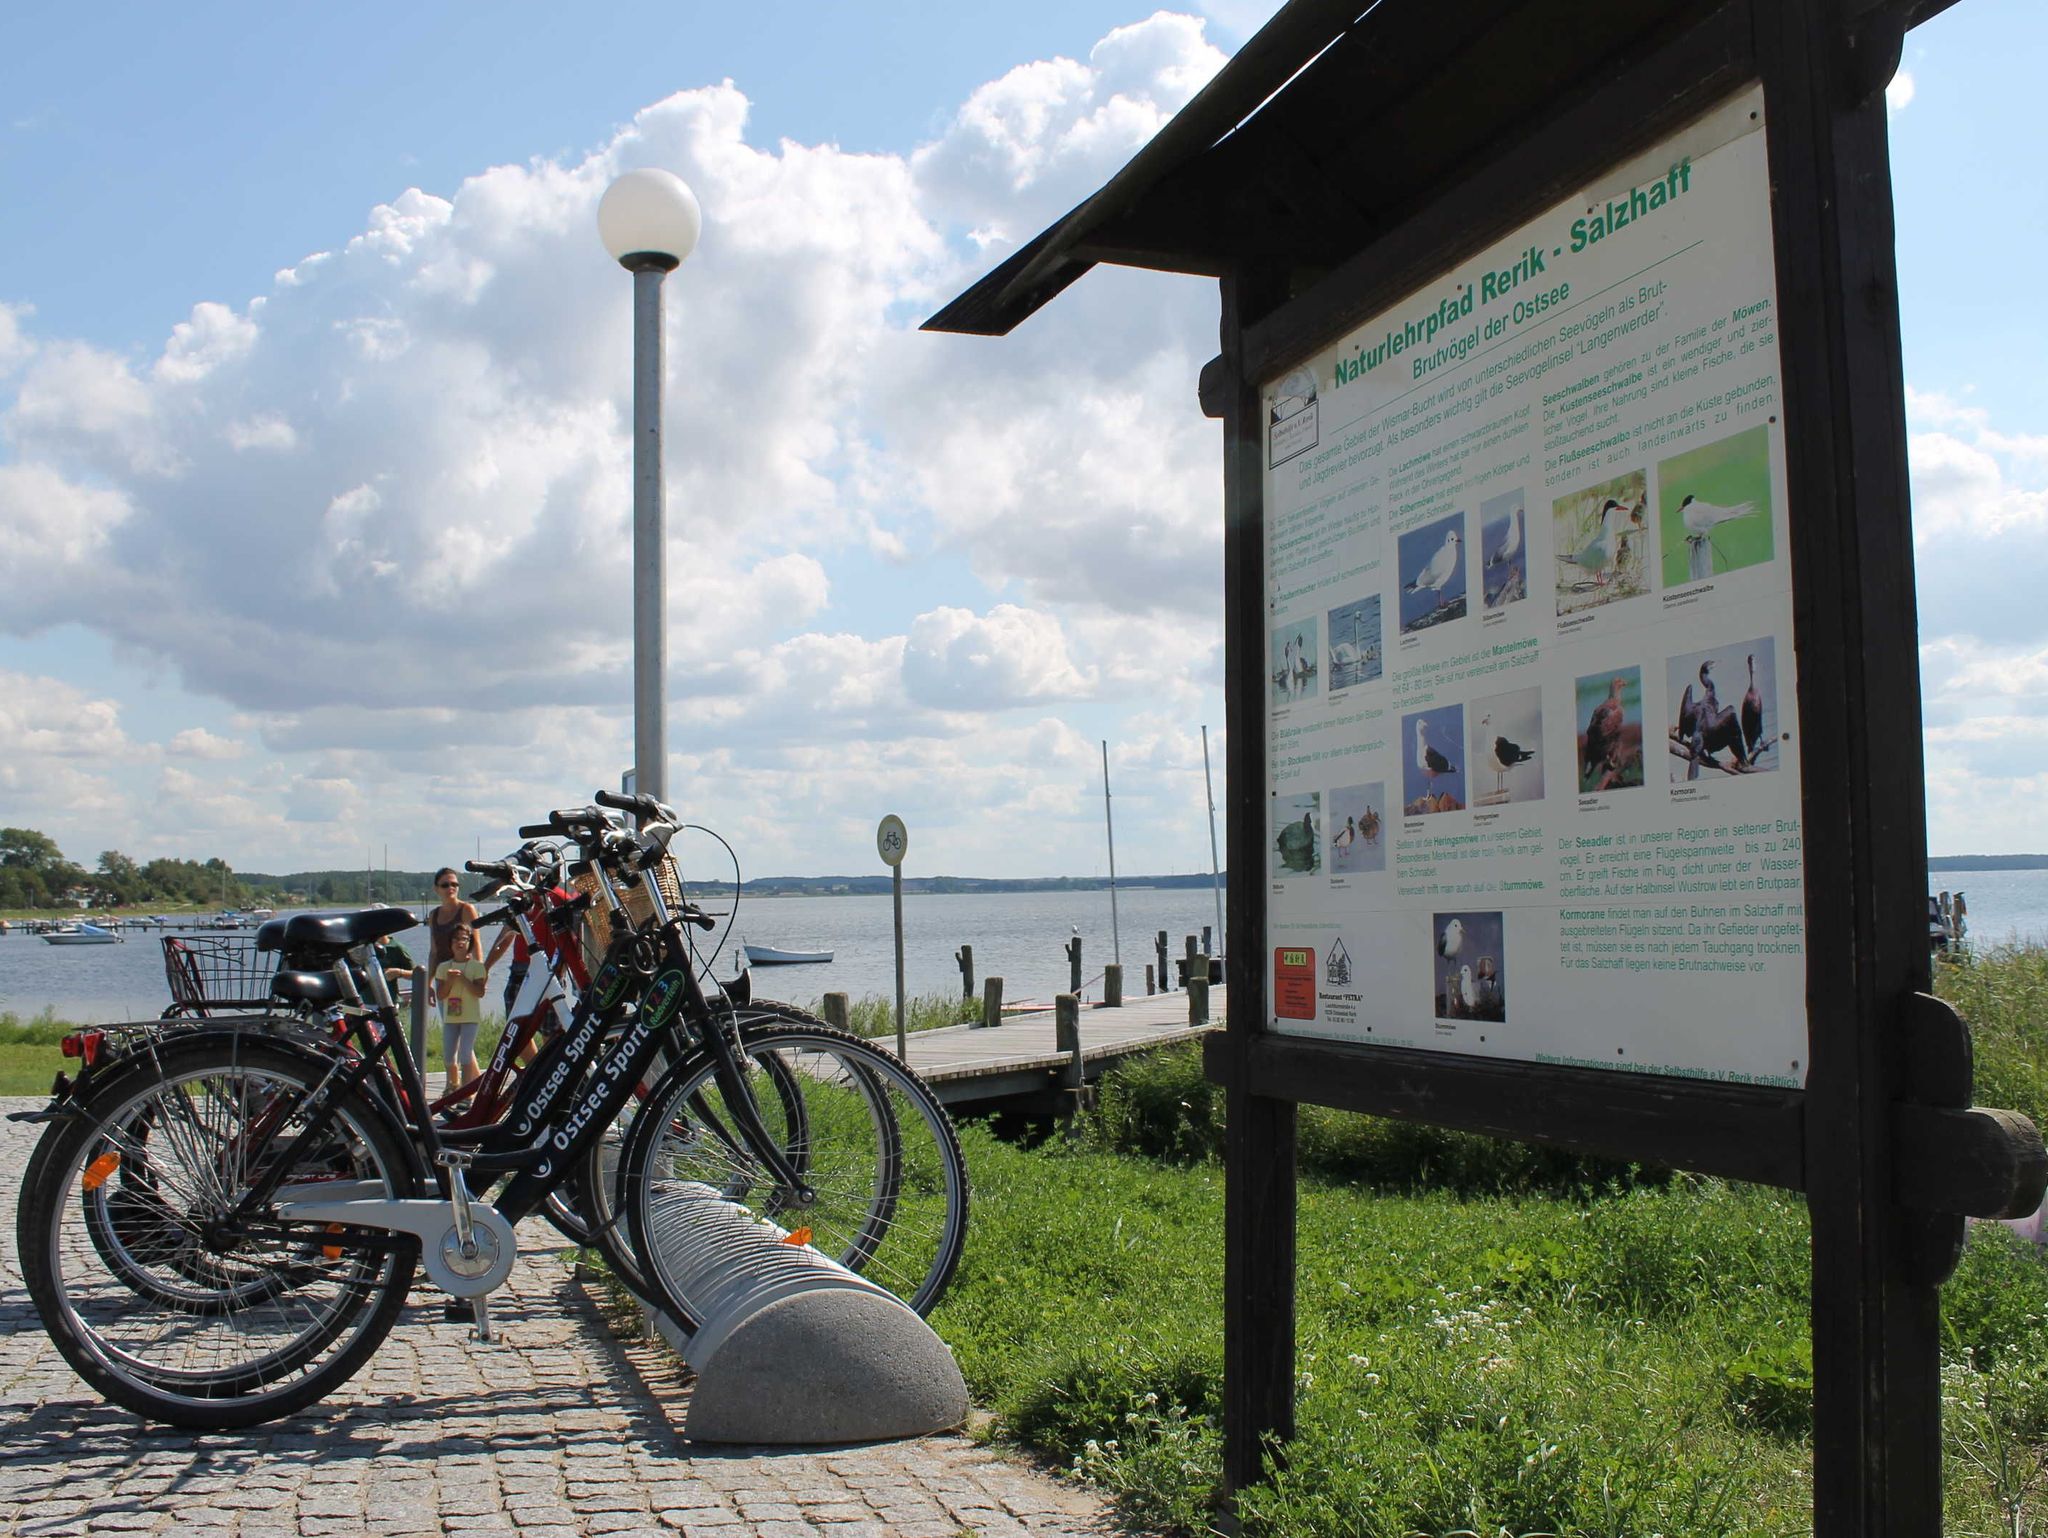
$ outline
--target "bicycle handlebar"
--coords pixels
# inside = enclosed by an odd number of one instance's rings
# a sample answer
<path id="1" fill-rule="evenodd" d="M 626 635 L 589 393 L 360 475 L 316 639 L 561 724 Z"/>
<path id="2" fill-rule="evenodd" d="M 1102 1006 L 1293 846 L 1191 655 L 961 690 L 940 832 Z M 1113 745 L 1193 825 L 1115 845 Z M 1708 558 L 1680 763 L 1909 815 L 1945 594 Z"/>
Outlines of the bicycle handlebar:
<path id="1" fill-rule="evenodd" d="M 508 880 L 512 874 L 512 866 L 510 862 L 502 861 L 489 862 L 470 860 L 465 862 L 464 868 L 469 872 Z"/>

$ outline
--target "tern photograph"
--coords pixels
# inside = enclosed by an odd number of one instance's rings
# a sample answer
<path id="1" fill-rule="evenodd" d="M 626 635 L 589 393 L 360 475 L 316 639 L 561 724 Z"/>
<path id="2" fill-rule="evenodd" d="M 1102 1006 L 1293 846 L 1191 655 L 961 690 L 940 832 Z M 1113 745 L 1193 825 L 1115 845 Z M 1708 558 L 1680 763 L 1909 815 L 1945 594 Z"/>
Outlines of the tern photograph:
<path id="1" fill-rule="evenodd" d="M 1306 792 L 1279 796 L 1273 799 L 1272 879 L 1281 880 L 1316 874 L 1323 869 L 1321 842 L 1324 824 L 1321 792 Z"/>
<path id="2" fill-rule="evenodd" d="M 1671 782 L 1675 784 L 1776 770 L 1780 765 L 1782 743 L 1789 734 L 1781 728 L 1777 695 L 1774 639 L 1766 636 L 1674 657 L 1668 662 L 1667 697 L 1672 713 L 1668 742 Z"/>
<path id="3" fill-rule="evenodd" d="M 1659 531 L 1663 584 L 1666 589 L 1769 562 L 1774 554 L 1769 437 L 1765 426 L 1759 426 L 1677 455 L 1658 464 Z"/>
<path id="4" fill-rule="evenodd" d="M 1544 794 L 1542 698 L 1541 689 L 1533 686 L 1473 700 L 1467 708 L 1467 718 L 1471 725 L 1468 752 L 1474 790 L 1470 803 L 1475 809 L 1511 803 L 1541 800 Z"/>
<path id="5" fill-rule="evenodd" d="M 1328 827 L 1330 850 L 1330 871 L 1332 875 L 1380 872 L 1386 868 L 1385 842 L 1382 836 L 1386 806 L 1384 782 L 1331 789 L 1328 800 Z"/>
<path id="6" fill-rule="evenodd" d="M 1575 682 L 1577 778 L 1579 794 L 1596 794 L 1644 784 L 1642 668 L 1630 665 L 1580 677 Z"/>
<path id="7" fill-rule="evenodd" d="M 1527 596 L 1528 555 L 1523 491 L 1519 488 L 1481 502 L 1479 516 L 1481 532 L 1481 590 L 1485 612 L 1495 612 Z"/>
<path id="8" fill-rule="evenodd" d="M 1319 620 L 1310 616 L 1271 630 L 1271 662 L 1274 705 L 1285 705 L 1312 698 L 1316 695 L 1319 666 Z"/>
<path id="9" fill-rule="evenodd" d="M 1651 582 L 1646 472 L 1639 470 L 1570 493 L 1553 503 L 1554 561 L 1556 568 L 1556 613 L 1561 617 L 1650 592 Z"/>
<path id="10" fill-rule="evenodd" d="M 1466 799 L 1465 707 L 1454 704 L 1405 715 L 1402 719 L 1401 739 L 1403 759 L 1403 815 L 1411 817 L 1465 809 Z"/>
<path id="11" fill-rule="evenodd" d="M 1397 554 L 1400 589 L 1399 608 L 1401 633 L 1412 634 L 1465 617 L 1468 610 L 1464 512 L 1459 512 L 1421 525 L 1398 536 Z"/>
<path id="12" fill-rule="evenodd" d="M 1382 598 L 1376 593 L 1357 601 L 1329 611 L 1327 617 L 1329 650 L 1328 690 L 1333 695 L 1356 684 L 1379 680 L 1383 673 L 1382 632 Z"/>
<path id="13" fill-rule="evenodd" d="M 1433 1006 L 1438 1020 L 1474 1020 L 1500 1023 L 1505 1021 L 1505 984 L 1504 913 L 1497 911 L 1434 913 L 1432 925 Z"/>

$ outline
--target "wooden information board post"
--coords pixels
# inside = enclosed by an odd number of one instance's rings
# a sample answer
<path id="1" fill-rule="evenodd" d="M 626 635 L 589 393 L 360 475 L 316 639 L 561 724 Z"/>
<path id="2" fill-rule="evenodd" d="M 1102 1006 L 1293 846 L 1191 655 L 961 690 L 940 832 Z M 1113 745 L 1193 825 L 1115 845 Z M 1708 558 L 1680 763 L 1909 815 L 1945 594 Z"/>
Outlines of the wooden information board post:
<path id="1" fill-rule="evenodd" d="M 1002 334 L 1100 260 L 1218 276 L 1222 351 L 1201 378 L 1203 408 L 1224 421 L 1231 882 L 1231 1019 L 1207 1059 L 1227 1095 L 1225 1464 L 1232 1489 L 1258 1479 L 1294 1430 L 1295 1106 L 1312 1102 L 1801 1190 L 1812 1212 L 1816 1532 L 1937 1534 L 1941 1509 L 1937 1290 L 1960 1254 L 1964 1215 L 2018 1216 L 2040 1203 L 2048 1161 L 2024 1117 L 1972 1107 L 1968 1032 L 1930 990 L 1913 567 L 1884 98 L 1906 28 L 1942 6 L 1905 0 L 1386 0 L 1372 8 L 1294 0 L 1116 179 L 932 320 L 932 328 Z"/>

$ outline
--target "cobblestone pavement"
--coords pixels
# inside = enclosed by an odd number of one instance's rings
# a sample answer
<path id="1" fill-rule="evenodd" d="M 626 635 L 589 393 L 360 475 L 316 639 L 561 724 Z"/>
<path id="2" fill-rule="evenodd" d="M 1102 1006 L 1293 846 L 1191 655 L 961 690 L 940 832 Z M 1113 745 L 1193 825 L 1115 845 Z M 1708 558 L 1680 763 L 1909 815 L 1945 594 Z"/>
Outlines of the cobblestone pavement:
<path id="1" fill-rule="evenodd" d="M 440 1294 L 423 1289 L 375 1356 L 346 1388 L 306 1413 L 244 1433 L 166 1433 L 98 1400 L 69 1370 L 41 1330 L 23 1285 L 14 1238 L 15 1196 L 38 1127 L 0 1120 L 0 1534 L 101 1533 L 313 1538 L 323 1535 L 515 1534 L 522 1538 L 607 1534 L 784 1538 L 944 1538 L 963 1533 L 1051 1538 L 1111 1531 L 1098 1498 L 960 1437 L 803 1453 L 695 1451 L 678 1436 L 688 1392 L 664 1350 L 616 1339 L 558 1255 L 559 1238 L 543 1225 L 524 1225 L 520 1263 L 492 1306 L 496 1342 L 480 1345 L 467 1326 L 442 1322 Z M 0 1100 L 0 1111 L 36 1103 Z"/>

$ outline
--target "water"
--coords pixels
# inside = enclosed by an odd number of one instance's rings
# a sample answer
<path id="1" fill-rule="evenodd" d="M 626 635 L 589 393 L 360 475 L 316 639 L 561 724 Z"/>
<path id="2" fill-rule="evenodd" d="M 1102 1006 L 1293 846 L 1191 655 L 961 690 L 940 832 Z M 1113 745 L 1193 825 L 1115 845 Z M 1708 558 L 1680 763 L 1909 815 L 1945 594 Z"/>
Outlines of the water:
<path id="1" fill-rule="evenodd" d="M 1083 976 L 1090 998 L 1100 998 L 1099 975 L 1112 956 L 1110 896 L 1104 891 L 909 895 L 904 899 L 906 984 L 908 992 L 959 995 L 960 975 L 953 954 L 963 942 L 974 948 L 977 996 L 983 978 L 1003 976 L 1006 1001 L 1049 1000 L 1069 986 L 1065 944 L 1077 925 L 1083 940 Z M 755 977 L 760 995 L 807 1004 L 829 990 L 892 998 L 894 987 L 891 899 L 884 895 L 747 899 L 740 904 L 735 933 L 756 944 L 835 952 L 832 964 L 765 967 Z M 156 1016 L 169 1000 L 157 934 L 132 931 L 120 946 L 56 947 L 15 932 L 0 938 L 0 1010 L 27 1018 L 47 1008 L 66 1020 L 144 1019 Z M 1152 934 L 1165 928 L 1172 957 L 1181 955 L 1186 935 L 1215 924 L 1215 904 L 1209 888 L 1118 890 L 1118 904 L 1127 995 L 1143 993 L 1144 966 L 1154 958 Z M 721 977 L 733 974 L 736 939 L 729 936 L 714 969 Z M 423 929 L 398 936 L 420 961 L 425 959 Z M 714 912 L 729 904 L 707 900 Z"/>
<path id="2" fill-rule="evenodd" d="M 1083 937 L 1083 974 L 1091 997 L 1100 997 L 1099 973 L 1111 956 L 1110 895 L 1106 891 L 909 895 L 904 902 L 906 983 L 909 993 L 958 994 L 959 972 L 952 956 L 962 942 L 974 946 L 977 983 L 991 974 L 1005 977 L 1007 1000 L 1048 999 L 1068 986 L 1065 942 L 1077 925 Z M 894 994 L 891 907 L 888 896 L 751 899 L 740 904 L 737 931 L 756 944 L 835 951 L 832 964 L 762 968 L 755 981 L 761 995 L 807 1004 L 829 990 L 886 997 Z M 0 1011 L 29 1017 L 46 1008 L 72 1020 L 150 1018 L 169 1002 L 156 935 L 134 932 L 118 946 L 54 947 L 17 933 L 0 937 Z M 1981 946 L 2016 939 L 2048 944 L 2048 870 L 1936 872 L 1936 887 L 1967 892 L 1972 939 Z M 1207 888 L 1119 890 L 1127 994 L 1141 994 L 1155 930 L 1168 931 L 1170 955 L 1179 956 L 1185 935 L 1215 923 L 1213 898 Z M 734 944 L 730 939 L 715 968 L 720 976 L 732 975 Z M 424 960 L 423 930 L 399 938 Z"/>

